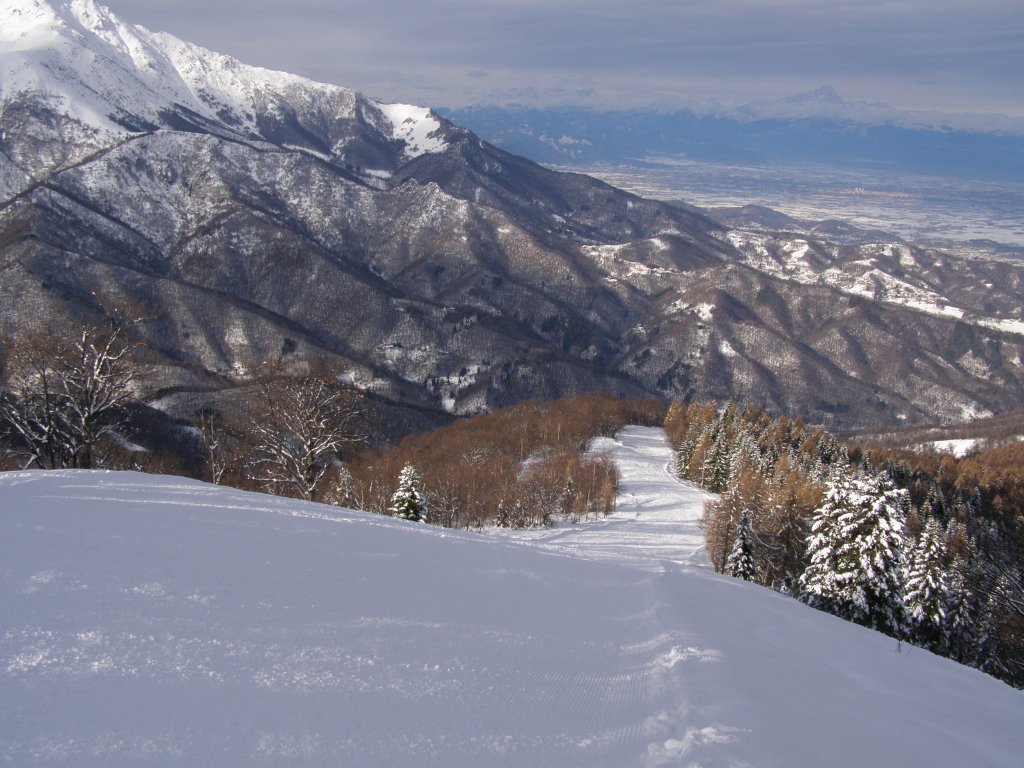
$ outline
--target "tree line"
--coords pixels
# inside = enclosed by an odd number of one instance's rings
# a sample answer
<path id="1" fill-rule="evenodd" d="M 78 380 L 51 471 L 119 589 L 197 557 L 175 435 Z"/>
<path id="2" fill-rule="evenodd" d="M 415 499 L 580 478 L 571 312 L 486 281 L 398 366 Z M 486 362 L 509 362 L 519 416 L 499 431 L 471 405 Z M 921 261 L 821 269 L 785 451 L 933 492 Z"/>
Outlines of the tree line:
<path id="1" fill-rule="evenodd" d="M 189 460 L 142 448 L 144 403 L 153 385 L 137 314 L 121 309 L 71 334 L 50 332 L 27 334 L 4 346 L 2 385 L 0 389 L 0 466 L 7 468 L 111 468 L 186 474 L 240 488 L 336 504 L 453 527 L 505 526 L 526 527 L 609 514 L 614 508 L 619 476 L 610 458 L 587 453 L 593 437 L 612 435 L 628 423 L 659 424 L 665 407 L 656 400 L 629 400 L 598 394 L 546 403 L 530 402 L 458 422 L 425 435 L 411 435 L 388 449 L 374 449 L 374 408 L 364 395 L 346 382 L 343 369 L 315 363 L 297 371 L 273 362 L 255 366 L 262 374 L 196 411 L 190 422 L 176 426 Z"/>
<path id="2" fill-rule="evenodd" d="M 604 394 L 593 394 L 546 403 L 528 402 L 459 421 L 426 434 L 406 436 L 398 445 L 384 451 L 368 450 L 357 455 L 345 466 L 336 501 L 354 507 L 387 514 L 393 505 L 395 478 L 407 467 L 416 468 L 428 521 L 445 527 L 470 528 L 491 525 L 517 528 L 546 525 L 558 520 L 574 522 L 613 512 L 619 479 L 614 463 L 606 456 L 588 452 L 594 437 L 613 435 L 629 423 L 660 424 L 664 416 L 664 406 L 657 400 L 628 400 Z"/>
<path id="3" fill-rule="evenodd" d="M 25 333 L 2 346 L 0 390 L 0 467 L 11 469 L 129 469 L 193 475 L 213 482 L 313 500 L 341 457 L 365 444 L 371 430 L 370 407 L 362 394 L 344 382 L 342 371 L 325 364 L 308 364 L 301 370 L 286 370 L 278 363 L 262 364 L 262 375 L 223 400 L 219 408 L 201 407 L 191 422 L 174 425 L 178 444 L 147 449 L 134 441 L 147 442 L 154 420 L 144 404 L 157 384 L 140 331 L 145 318 L 120 306 L 94 322 L 84 322 L 70 333 L 66 324 L 59 329 Z"/>
<path id="4" fill-rule="evenodd" d="M 845 445 L 823 430 L 749 406 L 702 402 L 670 404 L 664 424 L 675 449 L 679 475 L 720 495 L 706 506 L 703 525 L 709 554 L 715 569 L 788 593 L 813 606 L 979 668 L 1016 685 L 1024 685 L 1024 593 L 1022 531 L 1024 476 L 1024 447 L 1018 441 L 960 458 L 931 451 L 898 451 L 875 444 Z"/>

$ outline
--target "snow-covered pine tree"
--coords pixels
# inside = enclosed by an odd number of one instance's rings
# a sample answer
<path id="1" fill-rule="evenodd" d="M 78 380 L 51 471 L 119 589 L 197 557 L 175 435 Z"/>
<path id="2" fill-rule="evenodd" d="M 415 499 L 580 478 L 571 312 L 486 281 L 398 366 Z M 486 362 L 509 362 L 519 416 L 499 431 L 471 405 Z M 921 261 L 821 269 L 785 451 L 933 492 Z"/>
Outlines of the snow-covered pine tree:
<path id="1" fill-rule="evenodd" d="M 497 510 L 495 517 L 495 525 L 499 528 L 512 528 L 512 517 L 508 509 L 505 504 L 503 499 L 499 499 Z"/>
<path id="2" fill-rule="evenodd" d="M 726 432 L 722 427 L 715 432 L 710 448 L 705 456 L 700 475 L 700 485 L 707 490 L 718 493 L 726 489 L 729 482 L 730 468 L 730 448 Z"/>
<path id="3" fill-rule="evenodd" d="M 947 573 L 944 613 L 946 617 L 944 643 L 951 658 L 966 664 L 973 663 L 976 638 L 976 627 L 973 619 L 977 598 L 969 586 L 968 573 L 970 566 L 971 548 L 968 544 L 968 551 L 964 556 L 956 555 Z"/>
<path id="4" fill-rule="evenodd" d="M 729 459 L 728 484 L 730 484 L 739 473 L 746 470 L 754 470 L 763 475 L 766 474 L 762 455 L 752 434 L 748 429 L 742 428 L 737 434 L 730 452 Z"/>
<path id="5" fill-rule="evenodd" d="M 391 500 L 389 511 L 395 517 L 412 521 L 427 522 L 427 512 L 426 503 L 421 488 L 421 481 L 418 473 L 414 466 L 406 465 L 400 472 L 398 486 Z"/>
<path id="6" fill-rule="evenodd" d="M 946 652 L 946 625 L 947 584 L 942 529 L 935 517 L 928 517 L 925 521 L 911 554 L 904 590 L 904 600 L 911 638 L 921 646 L 940 652 Z"/>
<path id="7" fill-rule="evenodd" d="M 843 603 L 852 591 L 854 577 L 850 563 L 852 558 L 847 552 L 851 545 L 841 539 L 843 515 L 847 514 L 848 500 L 854 489 L 852 476 L 844 472 L 836 474 L 830 479 L 822 505 L 813 514 L 806 555 L 808 564 L 801 577 L 801 598 L 814 607 L 839 615 L 846 615 L 847 609 Z"/>
<path id="8" fill-rule="evenodd" d="M 757 573 L 753 552 L 753 533 L 751 523 L 750 514 L 744 510 L 741 516 L 733 546 L 725 564 L 725 571 L 728 575 L 748 581 L 755 580 Z"/>
<path id="9" fill-rule="evenodd" d="M 681 452 L 680 459 L 679 474 L 681 478 L 693 481 L 699 485 L 703 485 L 703 472 L 707 457 L 713 446 L 714 436 L 710 427 L 705 424 L 699 431 L 694 433 L 694 439 L 690 442 L 689 437 Z M 685 463 L 681 462 L 685 458 Z"/>
<path id="10" fill-rule="evenodd" d="M 802 578 L 803 598 L 810 604 L 855 622 L 898 636 L 903 632 L 902 577 L 903 524 L 900 509 L 902 492 L 887 487 L 881 477 L 856 477 L 841 471 L 833 475 L 822 506 L 815 512 L 808 545 L 809 564 Z"/>

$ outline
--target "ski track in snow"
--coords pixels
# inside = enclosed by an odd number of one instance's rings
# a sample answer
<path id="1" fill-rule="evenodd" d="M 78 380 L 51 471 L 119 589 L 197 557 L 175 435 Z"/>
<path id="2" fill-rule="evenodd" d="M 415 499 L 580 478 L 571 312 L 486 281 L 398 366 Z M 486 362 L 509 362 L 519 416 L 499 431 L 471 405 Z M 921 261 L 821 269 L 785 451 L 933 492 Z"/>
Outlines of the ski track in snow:
<path id="1" fill-rule="evenodd" d="M 622 500 L 612 518 L 550 530 L 472 534 L 171 478 L 137 474 L 73 471 L 0 473 L 0 764 L 58 766 L 319 766 L 485 768 L 490 766 L 620 768 L 829 765 L 1017 766 L 1024 749 L 1024 696 L 989 677 L 812 610 L 774 592 L 715 574 L 705 563 L 696 522 L 704 495 L 670 475 L 668 447 L 660 431 L 631 428 L 594 448 L 611 451 L 622 468 Z"/>

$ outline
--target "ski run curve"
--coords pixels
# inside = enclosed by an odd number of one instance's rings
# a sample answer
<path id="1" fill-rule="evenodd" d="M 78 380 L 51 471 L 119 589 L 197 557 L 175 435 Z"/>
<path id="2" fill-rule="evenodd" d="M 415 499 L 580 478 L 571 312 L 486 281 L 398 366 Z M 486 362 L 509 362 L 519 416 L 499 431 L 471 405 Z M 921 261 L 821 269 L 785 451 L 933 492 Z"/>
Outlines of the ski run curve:
<path id="1" fill-rule="evenodd" d="M 60 766 L 316 766 L 486 768 L 490 766 L 620 768 L 664 766 L 1017 766 L 1024 751 L 1024 694 L 979 673 L 703 567 L 693 518 L 702 496 L 670 476 L 664 438 L 652 430 L 629 429 L 607 445 L 622 467 L 622 501 L 611 519 L 522 536 L 466 533 L 168 477 L 84 471 L 0 473 L 0 764 Z"/>

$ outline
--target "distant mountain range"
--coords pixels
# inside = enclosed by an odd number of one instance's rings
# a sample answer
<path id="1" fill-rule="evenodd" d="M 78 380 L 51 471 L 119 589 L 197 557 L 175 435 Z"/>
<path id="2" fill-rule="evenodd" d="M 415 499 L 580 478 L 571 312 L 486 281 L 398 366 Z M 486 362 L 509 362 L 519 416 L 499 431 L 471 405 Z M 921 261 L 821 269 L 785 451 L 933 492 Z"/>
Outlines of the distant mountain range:
<path id="1" fill-rule="evenodd" d="M 508 151 L 524 154 L 539 161 L 558 164 L 631 163 L 667 157 L 722 163 L 827 163 L 841 167 L 876 168 L 888 174 L 905 173 L 1015 181 L 1024 177 L 1024 119 L 903 112 L 881 104 L 856 104 L 845 102 L 835 90 L 827 87 L 798 97 L 728 109 L 704 106 L 668 111 L 655 109 L 603 110 L 570 107 L 478 106 L 439 111 L 447 117 Z"/>
<path id="2" fill-rule="evenodd" d="M 0 335 L 10 339 L 47 317 L 89 312 L 125 298 L 154 310 L 145 332 L 161 365 L 162 408 L 184 415 L 201 400 L 251 381 L 265 359 L 281 360 L 299 370 L 314 356 L 345 364 L 357 385 L 395 403 L 439 414 L 471 412 L 520 400 L 600 389 L 665 397 L 736 397 L 844 428 L 954 418 L 1017 407 L 1024 393 L 1024 266 L 1011 260 L 969 260 L 892 241 L 830 244 L 824 232 L 776 231 L 630 195 L 587 176 L 554 172 L 499 148 L 425 108 L 376 102 L 348 89 L 258 68 L 122 21 L 90 0 L 0 0 Z"/>

